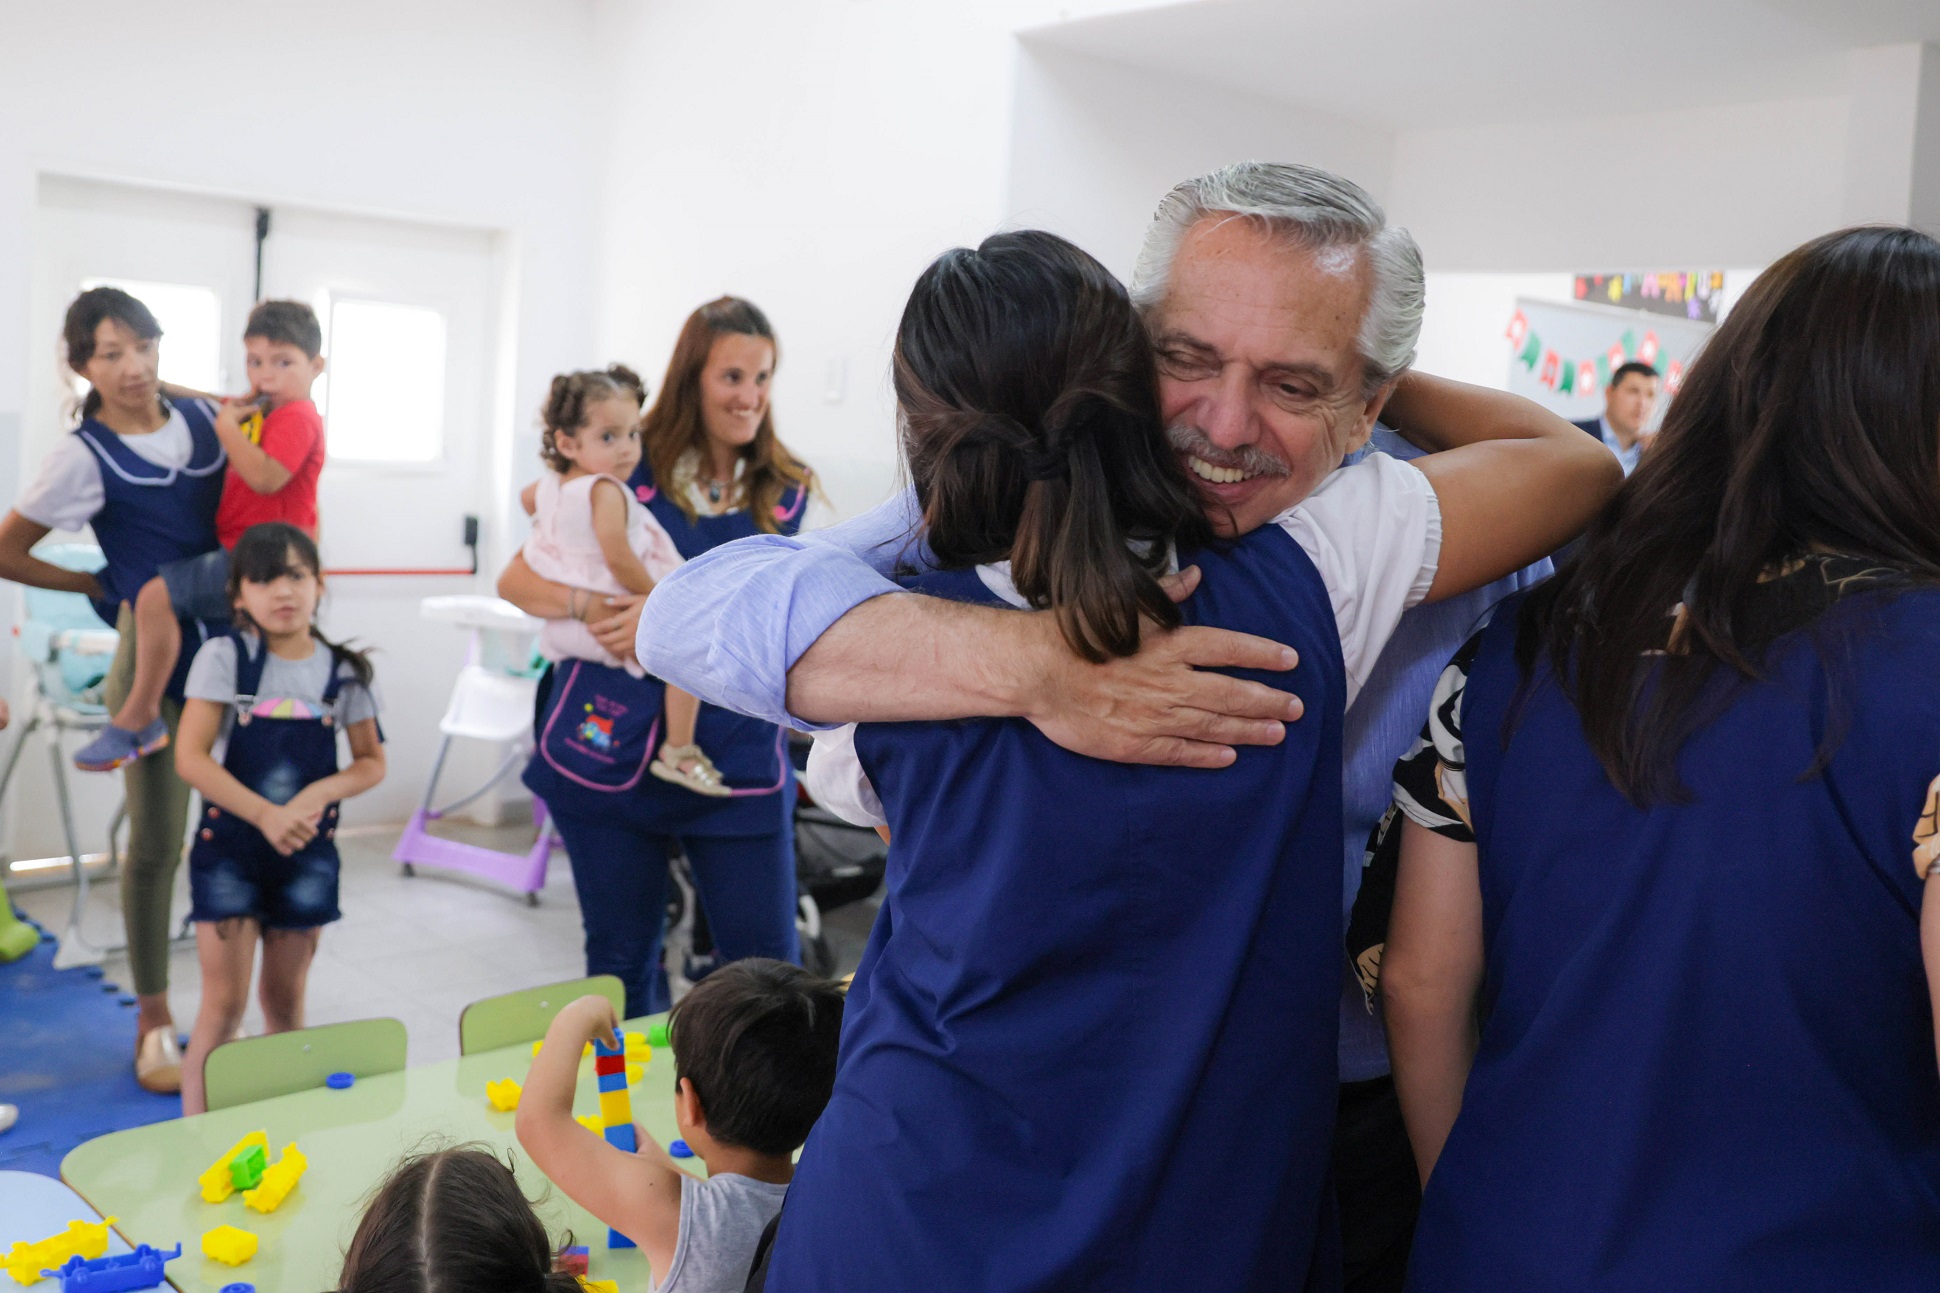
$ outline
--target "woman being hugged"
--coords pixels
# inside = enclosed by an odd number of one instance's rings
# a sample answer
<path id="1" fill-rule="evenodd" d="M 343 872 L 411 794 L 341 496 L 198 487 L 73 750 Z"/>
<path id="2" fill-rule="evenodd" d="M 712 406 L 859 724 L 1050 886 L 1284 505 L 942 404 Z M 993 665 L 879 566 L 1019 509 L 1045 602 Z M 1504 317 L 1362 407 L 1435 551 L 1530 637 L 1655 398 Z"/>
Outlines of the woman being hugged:
<path id="1" fill-rule="evenodd" d="M 754 955 L 798 963 L 792 810 L 794 780 L 781 727 L 705 705 L 699 707 L 694 741 L 718 775 L 694 779 L 649 775 L 669 713 L 661 680 L 633 677 L 623 668 L 572 659 L 557 666 L 542 684 L 536 751 L 523 779 L 553 815 L 572 861 L 586 932 L 587 972 L 616 974 L 626 985 L 629 1018 L 669 1007 L 668 989 L 660 965 L 668 856 L 677 847 L 688 859 L 719 954 L 726 961 Z M 685 559 L 756 533 L 793 534 L 800 528 L 811 490 L 809 471 L 777 439 L 769 394 L 778 351 L 767 317 L 749 302 L 725 296 L 696 310 L 683 326 L 658 396 L 641 424 L 642 457 L 628 484 Z M 638 598 L 603 597 L 542 576 L 520 555 L 500 579 L 500 595 L 540 618 L 578 617 L 619 660 L 631 660 Z M 663 763 L 693 773 L 696 760 L 685 751 Z M 693 793 L 702 783 L 726 794 Z"/>
<path id="2" fill-rule="evenodd" d="M 275 521 L 245 530 L 232 552 L 229 589 L 237 627 L 201 647 L 191 667 L 175 762 L 183 779 L 201 793 L 203 806 L 190 855 L 190 887 L 202 981 L 201 1004 L 184 1061 L 182 1106 L 188 1115 L 206 1110 L 203 1064 L 211 1050 L 234 1037 L 247 1003 L 258 943 L 263 947 L 259 996 L 268 1033 L 302 1028 L 305 982 L 322 926 L 339 918 L 336 834 L 340 801 L 377 786 L 385 770 L 372 668 L 365 654 L 324 638 L 313 621 L 323 589 L 318 551 L 306 533 Z M 347 734 L 352 762 L 339 768 L 338 732 Z M 219 762 L 215 746 L 227 740 Z"/>
<path id="3" fill-rule="evenodd" d="M 1759 277 L 1695 362 L 1652 452 L 1590 533 L 1575 564 L 1520 603 L 1507 602 L 1447 670 L 1422 744 L 1397 770 L 1399 880 L 1379 973 L 1399 1090 L 1427 1187 L 1409 1274 L 1419 1290 L 1930 1289 L 1940 1278 L 1940 1062 L 1936 1062 L 1933 985 L 1940 980 L 1940 835 L 1940 243 L 1911 229 L 1875 227 L 1830 234 L 1789 253 Z"/>

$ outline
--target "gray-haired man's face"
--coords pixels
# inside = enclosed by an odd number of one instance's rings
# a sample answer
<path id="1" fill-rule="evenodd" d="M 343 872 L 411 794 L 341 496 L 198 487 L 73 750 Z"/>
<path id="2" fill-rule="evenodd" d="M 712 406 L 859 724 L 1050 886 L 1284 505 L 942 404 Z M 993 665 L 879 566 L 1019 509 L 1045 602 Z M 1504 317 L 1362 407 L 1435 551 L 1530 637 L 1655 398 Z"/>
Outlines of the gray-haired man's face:
<path id="1" fill-rule="evenodd" d="M 1158 358 L 1161 403 L 1171 441 L 1202 497 L 1209 517 L 1222 532 L 1244 533 L 1267 523 L 1306 497 L 1352 451 L 1366 442 L 1387 391 L 1365 398 L 1357 338 L 1369 300 L 1371 276 L 1364 256 L 1347 249 L 1304 250 L 1274 237 L 1253 220 L 1207 217 L 1188 231 L 1174 259 L 1165 297 L 1148 321 Z"/>

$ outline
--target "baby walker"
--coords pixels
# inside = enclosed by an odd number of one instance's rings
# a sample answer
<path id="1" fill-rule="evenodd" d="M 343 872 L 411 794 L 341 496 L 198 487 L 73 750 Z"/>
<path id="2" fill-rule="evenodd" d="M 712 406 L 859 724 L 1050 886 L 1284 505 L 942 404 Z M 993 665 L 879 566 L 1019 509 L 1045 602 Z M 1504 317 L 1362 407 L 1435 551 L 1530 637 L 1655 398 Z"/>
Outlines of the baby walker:
<path id="1" fill-rule="evenodd" d="M 458 625 L 471 631 L 467 653 L 440 725 L 442 738 L 420 806 L 411 817 L 393 855 L 409 877 L 419 865 L 466 873 L 497 882 L 525 895 L 528 905 L 535 906 L 546 877 L 549 855 L 561 842 L 548 825 L 543 801 L 533 798 L 536 841 L 528 853 L 512 854 L 430 835 L 426 826 L 473 803 L 525 763 L 532 753 L 531 727 L 539 672 L 530 665 L 529 642 L 543 624 L 495 596 L 461 595 L 426 598 L 420 605 L 424 619 Z M 433 807 L 438 780 L 454 737 L 509 744 L 507 756 L 486 781 L 470 793 L 442 807 Z"/>

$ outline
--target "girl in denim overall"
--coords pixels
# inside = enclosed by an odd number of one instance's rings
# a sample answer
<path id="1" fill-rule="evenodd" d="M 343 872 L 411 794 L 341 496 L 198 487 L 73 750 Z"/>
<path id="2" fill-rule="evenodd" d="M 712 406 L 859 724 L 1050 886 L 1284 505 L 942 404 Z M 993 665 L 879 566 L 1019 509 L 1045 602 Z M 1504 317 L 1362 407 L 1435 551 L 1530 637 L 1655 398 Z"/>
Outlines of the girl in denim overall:
<path id="1" fill-rule="evenodd" d="M 337 919 L 338 857 L 334 841 L 339 801 L 374 787 L 385 773 L 370 664 L 362 654 L 324 639 L 313 623 L 322 585 L 318 552 L 307 534 L 282 522 L 247 530 L 233 549 L 229 588 L 238 630 L 203 646 L 192 669 L 177 749 L 178 771 L 204 798 L 190 858 L 190 888 L 204 992 L 182 1071 L 184 1113 L 206 1109 L 203 1065 L 210 1050 L 235 1036 L 247 1002 L 257 941 L 264 947 L 260 992 L 267 1032 L 302 1027 L 303 989 L 321 926 Z M 338 730 L 347 732 L 353 761 L 338 768 Z M 226 726 L 227 746 L 219 764 L 213 751 Z"/>

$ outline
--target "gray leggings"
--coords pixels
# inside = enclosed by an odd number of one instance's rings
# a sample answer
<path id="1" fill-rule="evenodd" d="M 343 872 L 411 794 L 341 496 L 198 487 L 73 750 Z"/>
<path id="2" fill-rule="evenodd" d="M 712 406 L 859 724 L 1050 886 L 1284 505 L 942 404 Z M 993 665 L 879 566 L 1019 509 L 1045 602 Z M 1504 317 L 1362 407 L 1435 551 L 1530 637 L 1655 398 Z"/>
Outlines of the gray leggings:
<path id="1" fill-rule="evenodd" d="M 128 844 L 121 875 L 121 897 L 134 992 L 146 996 L 167 992 L 171 902 L 175 874 L 183 854 L 190 790 L 176 773 L 172 747 L 122 768 L 127 806 Z M 121 640 L 104 684 L 104 696 L 111 710 L 119 708 L 132 686 L 135 655 L 135 626 L 132 608 L 124 602 L 116 624 Z M 172 741 L 176 734 L 181 711 L 179 702 L 165 698 L 161 707 Z M 187 640 L 183 649 L 192 650 L 195 642 Z"/>

